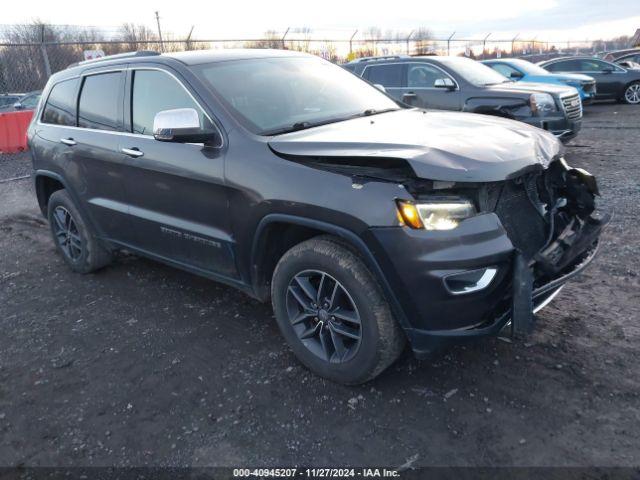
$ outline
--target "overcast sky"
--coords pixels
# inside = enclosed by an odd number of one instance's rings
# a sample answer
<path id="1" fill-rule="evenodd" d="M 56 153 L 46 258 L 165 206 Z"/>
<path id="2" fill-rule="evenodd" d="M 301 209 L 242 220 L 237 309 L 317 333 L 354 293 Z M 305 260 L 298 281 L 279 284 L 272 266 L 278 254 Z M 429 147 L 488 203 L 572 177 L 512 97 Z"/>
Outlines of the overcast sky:
<path id="1" fill-rule="evenodd" d="M 353 0 L 232 0 L 228 1 L 157 0 L 153 2 L 125 0 L 111 0 L 100 2 L 75 2 L 63 0 L 26 0 L 19 2 L 5 0 L 1 9 L 0 22 L 4 24 L 25 23 L 37 18 L 47 22 L 58 24 L 89 25 L 113 29 L 125 22 L 140 23 L 155 27 L 154 11 L 159 10 L 163 29 L 182 37 L 194 26 L 194 38 L 238 38 L 259 36 L 267 30 L 283 31 L 288 27 L 309 27 L 325 36 L 342 38 L 351 36 L 349 32 L 358 29 L 362 31 L 374 25 L 383 31 L 394 30 L 408 31 L 426 26 L 438 35 L 445 35 L 455 30 L 458 37 L 479 36 L 492 32 L 492 38 L 509 38 L 519 32 L 521 38 L 537 38 L 541 40 L 560 40 L 608 38 L 620 35 L 631 35 L 640 25 L 640 0 L 435 0 L 361 1 Z"/>

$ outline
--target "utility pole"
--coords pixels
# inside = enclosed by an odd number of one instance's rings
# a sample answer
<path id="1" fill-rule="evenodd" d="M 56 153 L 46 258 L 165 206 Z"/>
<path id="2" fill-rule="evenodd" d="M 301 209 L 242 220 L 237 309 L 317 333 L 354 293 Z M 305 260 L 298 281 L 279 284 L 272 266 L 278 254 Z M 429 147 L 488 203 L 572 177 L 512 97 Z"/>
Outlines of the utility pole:
<path id="1" fill-rule="evenodd" d="M 164 46 L 163 42 L 161 29 L 159 16 L 159 12 L 157 11 L 155 11 L 155 16 L 156 18 L 158 31 L 161 49 L 162 52 L 164 52 Z"/>

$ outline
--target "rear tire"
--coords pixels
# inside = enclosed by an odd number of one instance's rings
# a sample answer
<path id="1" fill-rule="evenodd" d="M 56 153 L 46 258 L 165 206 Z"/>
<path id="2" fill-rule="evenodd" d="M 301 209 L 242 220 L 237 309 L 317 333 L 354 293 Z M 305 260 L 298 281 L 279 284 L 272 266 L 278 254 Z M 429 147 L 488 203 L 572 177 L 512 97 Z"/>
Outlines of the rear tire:
<path id="1" fill-rule="evenodd" d="M 69 267 L 75 272 L 85 274 L 102 268 L 110 263 L 112 259 L 111 253 L 99 243 L 84 217 L 80 213 L 66 190 L 57 190 L 50 196 L 48 203 L 48 218 L 54 242 L 57 249 Z"/>
<path id="2" fill-rule="evenodd" d="M 625 103 L 629 104 L 636 105 L 640 104 L 640 82 L 636 81 L 626 86 L 624 92 L 622 99 Z"/>
<path id="3" fill-rule="evenodd" d="M 283 335 L 299 360 L 313 372 L 328 379 L 345 384 L 359 384 L 374 378 L 395 361 L 402 351 L 405 343 L 404 333 L 396 321 L 378 283 L 360 258 L 351 248 L 334 238 L 322 236 L 298 244 L 285 253 L 275 268 L 272 284 L 272 302 L 278 324 Z"/>

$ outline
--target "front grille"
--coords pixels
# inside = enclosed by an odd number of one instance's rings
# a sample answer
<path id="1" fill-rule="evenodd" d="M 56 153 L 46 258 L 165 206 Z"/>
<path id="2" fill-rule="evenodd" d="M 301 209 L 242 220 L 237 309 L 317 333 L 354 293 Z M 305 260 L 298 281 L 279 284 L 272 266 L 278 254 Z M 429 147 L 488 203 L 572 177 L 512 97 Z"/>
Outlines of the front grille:
<path id="1" fill-rule="evenodd" d="M 562 104 L 567 117 L 572 120 L 580 119 L 582 116 L 582 104 L 580 98 L 578 94 L 573 94 L 561 98 Z"/>
<path id="2" fill-rule="evenodd" d="M 591 93 L 595 92 L 595 82 L 586 82 L 582 84 L 583 91 L 586 93 Z"/>
<path id="3" fill-rule="evenodd" d="M 535 205 L 539 201 L 536 194 L 527 193 L 525 182 L 507 181 L 504 185 L 496 206 L 495 211 L 515 248 L 522 252 L 529 260 L 545 245 L 547 233 L 547 224 L 540 212 L 541 204 Z M 535 189 L 535 180 L 531 180 L 531 187 Z"/>

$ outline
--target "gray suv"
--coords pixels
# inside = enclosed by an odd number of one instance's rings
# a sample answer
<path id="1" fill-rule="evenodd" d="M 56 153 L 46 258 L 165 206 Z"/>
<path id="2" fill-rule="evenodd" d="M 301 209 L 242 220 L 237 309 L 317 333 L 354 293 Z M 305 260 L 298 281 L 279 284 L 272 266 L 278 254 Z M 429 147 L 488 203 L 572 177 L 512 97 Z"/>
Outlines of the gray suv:
<path id="1" fill-rule="evenodd" d="M 51 76 L 28 131 L 38 203 L 49 222 L 56 249 L 71 269 L 84 275 L 109 265 L 118 250 L 126 250 L 228 284 L 261 301 L 271 301 L 281 332 L 300 361 L 317 374 L 345 384 L 361 383 L 376 376 L 396 359 L 407 343 L 418 357 L 425 357 L 454 341 L 493 335 L 505 329 L 523 334 L 533 326 L 533 311 L 541 308 L 593 259 L 604 222 L 594 216 L 597 187 L 593 176 L 564 162 L 562 144 L 546 131 L 502 118 L 409 108 L 338 66 L 307 54 L 274 50 L 222 50 L 167 54 L 139 53 L 85 62 Z"/>
<path id="2" fill-rule="evenodd" d="M 365 57 L 342 66 L 375 85 L 381 85 L 393 97 L 409 105 L 423 108 L 448 110 L 477 113 L 499 116 L 524 122 L 549 131 L 564 141 L 575 137 L 581 128 L 582 104 L 577 90 L 571 87 L 557 86 L 547 84 L 519 83 L 504 77 L 485 65 L 464 57 L 415 56 Z"/>

